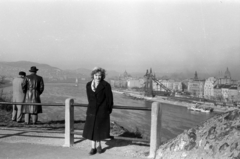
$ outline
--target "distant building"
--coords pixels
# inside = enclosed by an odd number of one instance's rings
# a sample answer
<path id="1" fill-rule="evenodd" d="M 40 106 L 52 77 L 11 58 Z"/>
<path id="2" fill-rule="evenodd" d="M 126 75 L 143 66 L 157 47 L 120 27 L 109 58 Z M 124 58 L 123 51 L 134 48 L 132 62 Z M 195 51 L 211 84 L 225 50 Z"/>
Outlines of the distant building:
<path id="1" fill-rule="evenodd" d="M 128 72 L 126 70 L 124 73 L 119 75 L 118 79 L 110 80 L 110 83 L 112 87 L 119 88 L 128 88 L 128 80 L 132 78 L 130 74 L 126 73 Z"/>
<path id="2" fill-rule="evenodd" d="M 230 101 L 238 101 L 240 92 L 239 91 L 239 87 L 235 84 L 219 84 L 221 85 L 216 85 L 214 88 L 214 95 L 217 100 Z"/>
<path id="3" fill-rule="evenodd" d="M 204 94 L 204 86 L 205 80 L 199 80 L 198 77 L 197 72 L 195 72 L 194 78 L 189 81 L 188 84 L 188 91 L 192 96 L 202 98 Z"/>
<path id="4" fill-rule="evenodd" d="M 173 91 L 182 91 L 183 89 L 183 84 L 182 82 L 178 82 L 173 80 L 159 80 L 161 83 L 169 89 Z M 153 90 L 156 91 L 166 91 L 165 89 L 161 87 L 158 83 L 154 82 L 153 83 Z"/>
<path id="5" fill-rule="evenodd" d="M 237 101 L 239 97 L 239 94 L 238 85 L 233 84 L 233 86 L 232 84 L 228 91 L 228 100 L 231 101 Z"/>
<path id="6" fill-rule="evenodd" d="M 133 77 L 129 74 L 128 74 L 126 70 L 125 71 L 124 73 L 119 75 L 119 81 L 121 79 L 122 80 L 126 80 L 131 78 Z"/>
<path id="7" fill-rule="evenodd" d="M 214 96 L 214 87 L 217 83 L 217 79 L 214 77 L 210 77 L 205 81 L 204 88 L 204 98 L 209 99 L 213 98 Z"/>
<path id="8" fill-rule="evenodd" d="M 237 84 L 237 88 L 238 94 L 237 101 L 240 102 L 240 81 L 238 81 Z"/>
<path id="9" fill-rule="evenodd" d="M 221 85 L 218 85 L 214 86 L 214 97 L 215 99 L 220 101 L 224 100 L 221 88 Z"/>
<path id="10" fill-rule="evenodd" d="M 231 78 L 231 74 L 228 68 L 227 68 L 223 77 L 222 78 L 220 74 L 220 76 L 217 80 L 218 84 L 232 84 L 233 82 L 233 80 Z"/>
<path id="11" fill-rule="evenodd" d="M 182 92 L 183 90 L 183 83 L 181 82 L 175 82 L 177 81 L 173 82 L 173 90 Z"/>
<path id="12" fill-rule="evenodd" d="M 144 79 L 142 78 L 140 79 L 131 79 L 127 80 L 127 87 L 130 88 L 143 88 L 145 84 L 144 81 Z"/>
<path id="13" fill-rule="evenodd" d="M 171 90 L 173 90 L 173 82 L 175 81 L 171 80 L 160 80 L 162 84 Z M 161 89 L 161 91 L 166 91 L 163 89 Z"/>
<path id="14" fill-rule="evenodd" d="M 127 88 L 127 81 L 125 80 L 110 80 L 110 83 L 112 87 L 119 88 Z"/>
<path id="15" fill-rule="evenodd" d="M 229 96 L 229 90 L 231 86 L 232 85 L 224 84 L 226 85 L 222 85 L 221 90 L 222 90 L 222 94 L 224 99 L 227 100 Z"/>
<path id="16" fill-rule="evenodd" d="M 188 82 L 192 80 L 186 79 L 182 81 L 181 80 L 182 86 L 182 88 L 184 92 L 187 91 L 188 91 Z"/>
<path id="17" fill-rule="evenodd" d="M 219 100 L 228 101 L 239 101 L 240 95 L 240 83 L 238 81 L 234 80 L 231 78 L 231 74 L 228 68 L 227 68 L 225 72 L 223 78 L 220 74 L 220 77 L 218 78 L 216 83 L 217 83 L 214 87 L 214 95 L 215 99 Z"/>

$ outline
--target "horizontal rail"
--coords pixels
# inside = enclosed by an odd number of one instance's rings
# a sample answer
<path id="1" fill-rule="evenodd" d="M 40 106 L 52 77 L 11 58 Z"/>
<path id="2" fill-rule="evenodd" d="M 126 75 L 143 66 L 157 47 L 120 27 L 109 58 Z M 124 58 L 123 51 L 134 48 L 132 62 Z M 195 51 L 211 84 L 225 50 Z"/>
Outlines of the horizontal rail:
<path id="1" fill-rule="evenodd" d="M 151 108 L 143 107 L 130 106 L 126 106 L 114 105 L 113 108 L 116 109 L 125 109 L 134 110 L 138 110 L 151 111 Z M 73 106 L 82 107 L 88 107 L 88 104 L 80 104 L 76 103 L 74 104 L 73 105 Z"/>
<path id="2" fill-rule="evenodd" d="M 7 105 L 35 105 L 50 106 L 65 106 L 65 104 L 61 103 L 29 103 L 15 102 L 0 102 L 0 104 Z"/>
<path id="3" fill-rule="evenodd" d="M 133 141 L 145 142 L 150 143 L 150 140 L 142 138 L 136 138 L 130 137 L 116 136 L 110 136 L 110 140 L 111 139 L 126 140 Z M 82 132 L 71 132 L 71 134 L 78 135 L 82 135 Z"/>
<path id="4" fill-rule="evenodd" d="M 116 109 L 123 109 L 136 110 L 150 111 L 151 111 L 151 107 L 149 108 L 145 107 L 141 107 L 129 106 L 122 106 L 114 105 L 113 108 Z"/>
<path id="5" fill-rule="evenodd" d="M 28 103 L 12 102 L 0 102 L 0 104 L 9 105 L 35 105 L 50 106 L 65 106 L 65 104 L 61 103 Z M 151 111 L 151 106 L 150 108 L 144 107 L 129 106 L 125 106 L 115 105 L 114 104 L 113 109 L 119 109 L 132 110 L 136 110 Z M 88 107 L 88 104 L 80 104 L 76 103 L 74 104 L 73 105 L 73 106 L 78 107 Z"/>

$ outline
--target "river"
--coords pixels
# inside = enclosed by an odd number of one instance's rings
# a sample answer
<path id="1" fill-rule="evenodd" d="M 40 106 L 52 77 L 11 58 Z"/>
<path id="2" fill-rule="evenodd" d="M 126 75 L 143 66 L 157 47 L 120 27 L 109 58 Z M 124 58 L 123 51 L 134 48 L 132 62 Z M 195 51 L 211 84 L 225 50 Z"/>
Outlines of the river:
<path id="1" fill-rule="evenodd" d="M 216 112 L 208 113 L 196 112 L 188 110 L 187 107 L 179 106 L 168 104 L 161 103 L 162 111 L 162 141 L 164 141 L 172 138 L 175 137 L 184 131 L 184 130 L 192 128 L 202 124 L 204 122 L 218 113 L 214 113 Z M 119 121 L 121 120 L 115 119 L 116 120 L 117 120 L 125 127 L 129 128 L 133 130 L 137 128 L 141 132 L 147 136 L 144 137 L 149 137 L 150 133 L 150 127 L 151 119 L 151 114 L 150 112 L 142 111 L 135 111 L 131 110 L 133 111 L 122 111 L 121 115 L 120 116 L 118 112 L 114 113 L 113 114 L 114 118 L 116 117 L 120 118 L 123 122 Z M 127 105 L 145 107 L 151 107 L 152 102 L 148 101 L 140 100 L 128 99 L 120 94 L 118 94 L 114 93 L 115 101 L 118 104 L 123 105 Z"/>

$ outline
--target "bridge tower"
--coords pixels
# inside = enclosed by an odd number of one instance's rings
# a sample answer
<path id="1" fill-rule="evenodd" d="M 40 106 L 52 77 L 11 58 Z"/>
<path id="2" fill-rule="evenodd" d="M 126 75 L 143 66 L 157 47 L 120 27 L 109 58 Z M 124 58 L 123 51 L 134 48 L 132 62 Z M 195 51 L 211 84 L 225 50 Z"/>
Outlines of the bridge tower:
<path id="1" fill-rule="evenodd" d="M 153 77 L 152 70 L 150 67 L 150 71 L 149 73 L 147 69 L 145 76 L 144 74 L 145 85 L 144 89 L 145 93 L 145 96 L 152 97 L 154 96 L 153 91 L 153 79 L 152 81 Z"/>

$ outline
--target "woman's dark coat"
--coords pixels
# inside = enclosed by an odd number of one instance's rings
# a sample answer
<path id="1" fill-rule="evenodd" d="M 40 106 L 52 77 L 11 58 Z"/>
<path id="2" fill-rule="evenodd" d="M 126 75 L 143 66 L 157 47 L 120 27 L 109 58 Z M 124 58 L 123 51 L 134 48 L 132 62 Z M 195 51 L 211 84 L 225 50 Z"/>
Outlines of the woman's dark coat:
<path id="1" fill-rule="evenodd" d="M 41 103 L 40 96 L 44 90 L 44 84 L 43 79 L 42 77 L 35 74 L 31 74 L 31 75 L 26 76 L 22 84 L 22 88 L 25 93 L 26 91 L 26 95 L 25 102 L 28 103 Z M 23 108 L 23 113 L 27 113 L 34 114 L 42 113 L 42 106 L 40 105 L 24 105 Z"/>
<path id="2" fill-rule="evenodd" d="M 86 121 L 85 124 L 83 133 L 83 137 L 87 139 L 97 141 L 109 138 L 110 134 L 110 113 L 112 112 L 113 102 L 113 96 L 110 84 L 107 82 L 103 80 L 98 85 L 95 92 L 91 89 L 91 83 L 92 81 L 87 83 L 86 88 L 88 100 L 89 104 L 88 104 Z"/>

